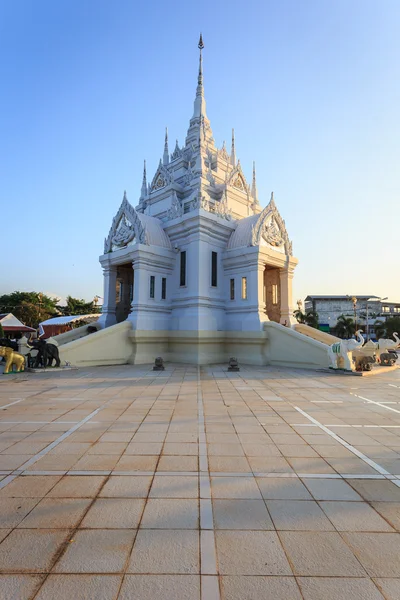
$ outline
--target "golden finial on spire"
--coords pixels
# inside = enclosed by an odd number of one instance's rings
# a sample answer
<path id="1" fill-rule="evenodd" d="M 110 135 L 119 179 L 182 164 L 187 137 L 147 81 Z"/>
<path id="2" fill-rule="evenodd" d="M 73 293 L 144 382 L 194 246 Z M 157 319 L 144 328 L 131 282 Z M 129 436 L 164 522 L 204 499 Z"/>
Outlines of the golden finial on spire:
<path id="1" fill-rule="evenodd" d="M 204 45 L 202 37 L 202 33 L 200 33 L 199 44 L 198 42 L 198 47 L 201 51 L 204 47 Z"/>

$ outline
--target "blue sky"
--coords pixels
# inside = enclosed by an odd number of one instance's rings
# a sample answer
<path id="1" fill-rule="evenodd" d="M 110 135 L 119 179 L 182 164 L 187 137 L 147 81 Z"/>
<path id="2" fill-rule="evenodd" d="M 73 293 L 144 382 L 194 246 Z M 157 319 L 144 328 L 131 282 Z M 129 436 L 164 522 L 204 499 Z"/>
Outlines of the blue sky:
<path id="1" fill-rule="evenodd" d="M 125 189 L 134 206 L 140 193 L 143 159 L 147 159 L 149 177 L 153 175 L 163 150 L 164 127 L 169 128 L 171 142 L 184 140 L 193 105 L 196 83 L 199 30 L 204 36 L 204 78 L 207 107 L 217 145 L 230 140 L 231 127 L 235 127 L 237 153 L 248 179 L 255 159 L 261 205 L 266 206 L 272 189 L 300 262 L 294 279 L 294 300 L 310 294 L 376 294 L 400 301 L 399 267 L 400 179 L 399 175 L 400 137 L 399 113 L 400 101 L 400 2 L 396 0 L 315 0 L 249 1 L 151 2 L 88 0 L 58 1 L 11 0 L 0 3 L 0 194 L 3 252 L 0 267 L 0 294 L 18 290 L 35 290 L 90 299 L 96 294 L 102 295 L 102 274 L 98 260 L 113 217 L 119 207 Z M 13 260 L 5 258 L 12 248 Z"/>

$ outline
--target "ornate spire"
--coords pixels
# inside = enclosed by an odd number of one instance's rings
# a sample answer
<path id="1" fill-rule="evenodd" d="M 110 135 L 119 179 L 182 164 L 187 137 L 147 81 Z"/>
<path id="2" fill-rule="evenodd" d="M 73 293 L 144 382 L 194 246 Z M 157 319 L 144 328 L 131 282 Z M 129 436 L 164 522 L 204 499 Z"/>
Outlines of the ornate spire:
<path id="1" fill-rule="evenodd" d="M 274 208 L 276 207 L 274 199 L 274 193 L 272 190 L 269 204 L 269 207 L 273 209 Z"/>
<path id="2" fill-rule="evenodd" d="M 253 162 L 253 174 L 251 191 L 251 195 L 253 199 L 254 203 L 258 204 L 258 198 L 256 182 L 256 175 L 255 162 Z"/>
<path id="3" fill-rule="evenodd" d="M 235 168 L 236 164 L 236 159 L 235 144 L 235 140 L 234 129 L 232 129 L 232 142 L 230 160 L 231 163 Z"/>
<path id="4" fill-rule="evenodd" d="M 194 108 L 193 119 L 197 117 L 206 116 L 206 105 L 204 97 L 203 80 L 202 52 L 204 45 L 202 38 L 202 34 L 200 32 L 200 37 L 198 45 L 200 52 L 199 60 L 198 83 L 196 91 L 196 96 L 194 104 Z"/>
<path id="5" fill-rule="evenodd" d="M 168 165 L 169 163 L 169 159 L 168 140 L 168 128 L 166 128 L 165 137 L 164 149 L 163 158 L 163 163 L 164 165 Z"/>
<path id="6" fill-rule="evenodd" d="M 146 160 L 144 160 L 143 176 L 141 192 L 141 198 L 145 198 L 147 194 L 147 181 L 146 164 Z"/>

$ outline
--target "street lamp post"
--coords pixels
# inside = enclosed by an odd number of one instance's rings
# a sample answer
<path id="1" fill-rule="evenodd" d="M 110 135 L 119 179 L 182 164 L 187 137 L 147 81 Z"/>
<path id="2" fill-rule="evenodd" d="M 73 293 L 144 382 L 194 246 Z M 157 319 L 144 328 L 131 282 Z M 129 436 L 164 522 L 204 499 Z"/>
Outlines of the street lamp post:
<path id="1" fill-rule="evenodd" d="M 357 308 L 357 299 L 354 295 L 351 299 L 353 303 L 354 314 L 355 328 L 355 333 L 357 330 L 357 316 L 356 312 Z"/>

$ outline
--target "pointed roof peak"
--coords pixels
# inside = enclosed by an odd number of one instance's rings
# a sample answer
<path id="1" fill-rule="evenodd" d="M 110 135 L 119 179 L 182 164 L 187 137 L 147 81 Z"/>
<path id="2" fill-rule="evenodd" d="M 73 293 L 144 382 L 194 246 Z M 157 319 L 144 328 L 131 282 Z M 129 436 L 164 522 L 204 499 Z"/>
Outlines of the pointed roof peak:
<path id="1" fill-rule="evenodd" d="M 232 129 L 232 139 L 231 150 L 230 161 L 233 167 L 234 166 L 235 168 L 236 164 L 236 160 L 235 143 L 235 135 L 233 127 Z"/>
<path id="2" fill-rule="evenodd" d="M 252 180 L 251 195 L 253 199 L 254 203 L 258 204 L 258 198 L 256 180 L 256 174 L 255 161 L 253 161 L 253 175 Z"/>
<path id="3" fill-rule="evenodd" d="M 165 133 L 164 151 L 163 156 L 163 164 L 166 165 L 169 163 L 169 158 L 168 139 L 168 129 L 166 126 Z"/>

